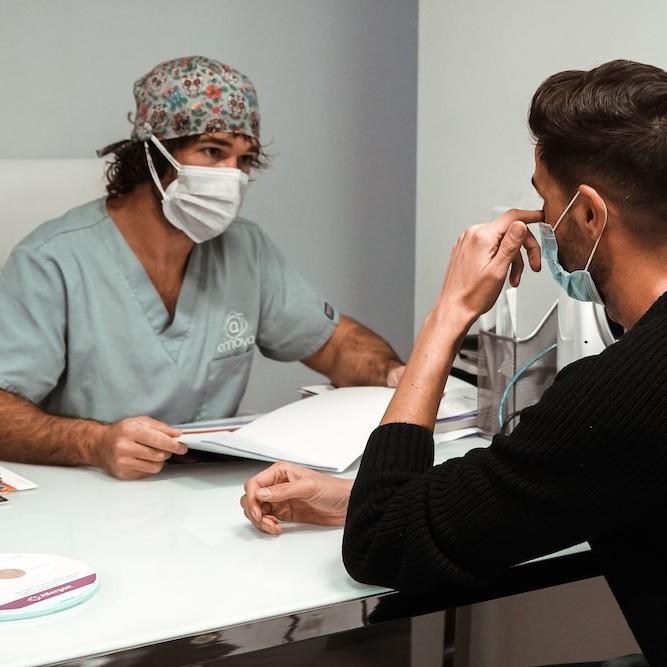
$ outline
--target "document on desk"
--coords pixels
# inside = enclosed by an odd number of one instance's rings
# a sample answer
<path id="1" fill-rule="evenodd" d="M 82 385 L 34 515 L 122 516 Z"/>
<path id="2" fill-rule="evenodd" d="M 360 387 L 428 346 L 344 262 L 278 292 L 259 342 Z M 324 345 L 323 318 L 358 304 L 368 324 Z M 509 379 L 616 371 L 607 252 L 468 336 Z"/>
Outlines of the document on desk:
<path id="1" fill-rule="evenodd" d="M 299 400 L 264 415 L 232 431 L 186 433 L 179 439 L 191 448 L 234 456 L 266 461 L 286 460 L 316 469 L 333 472 L 342 472 L 361 456 L 370 434 L 379 423 L 395 390 L 384 387 L 351 387 L 324 391 L 305 400 Z M 462 407 L 469 412 L 472 407 L 470 401 L 462 403 L 460 392 L 452 392 L 451 403 L 461 412 Z M 445 407 L 450 395 L 448 391 L 441 407 L 444 420 L 454 421 L 454 408 Z M 476 393 L 473 406 L 476 413 Z"/>
<path id="2" fill-rule="evenodd" d="M 436 434 L 457 433 L 465 428 L 466 432 L 457 437 L 463 437 L 472 433 L 477 432 L 476 425 L 478 410 L 477 387 L 466 381 L 450 376 L 447 381 L 446 388 L 437 413 L 436 422 L 434 430 Z M 301 387 L 300 392 L 303 398 L 322 394 L 336 389 L 331 385 L 320 384 Z M 385 388 L 377 388 L 386 393 L 390 399 L 394 390 Z M 456 434 L 445 439 L 449 441 L 456 438 Z"/>
<path id="3" fill-rule="evenodd" d="M 37 488 L 37 485 L 31 481 L 0 465 L 0 492 L 7 493 L 18 491 L 28 490 Z"/>

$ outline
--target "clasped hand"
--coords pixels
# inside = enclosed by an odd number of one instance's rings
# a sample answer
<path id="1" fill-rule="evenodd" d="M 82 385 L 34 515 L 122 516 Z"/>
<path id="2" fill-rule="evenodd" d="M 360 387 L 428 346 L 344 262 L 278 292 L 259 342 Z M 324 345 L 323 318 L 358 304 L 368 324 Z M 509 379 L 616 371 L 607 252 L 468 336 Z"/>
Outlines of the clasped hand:
<path id="1" fill-rule="evenodd" d="M 278 462 L 247 481 L 244 486 L 245 493 L 240 502 L 246 517 L 259 529 L 269 534 L 278 535 L 283 531 L 280 522 L 293 522 L 335 526 L 344 524 L 352 481 L 320 473 L 292 463 Z"/>

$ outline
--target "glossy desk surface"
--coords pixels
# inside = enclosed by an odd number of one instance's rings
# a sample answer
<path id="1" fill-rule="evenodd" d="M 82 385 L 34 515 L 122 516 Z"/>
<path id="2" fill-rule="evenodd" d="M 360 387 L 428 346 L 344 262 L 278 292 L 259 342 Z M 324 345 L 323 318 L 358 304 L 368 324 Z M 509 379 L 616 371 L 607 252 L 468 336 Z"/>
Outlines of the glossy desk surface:
<path id="1" fill-rule="evenodd" d="M 79 606 L 46 617 L 0 623 L 0 664 L 4 667 L 48 664 L 158 643 L 258 621 L 297 614 L 304 610 L 338 605 L 343 602 L 376 596 L 386 590 L 356 583 L 345 572 L 340 556 L 342 529 L 289 526 L 279 538 L 258 533 L 245 519 L 239 505 L 244 479 L 264 468 L 266 463 L 234 462 L 169 466 L 159 476 L 145 481 L 121 482 L 95 470 L 7 464 L 10 468 L 38 484 L 39 489 L 11 494 L 10 502 L 0 507 L 0 551 L 53 553 L 69 556 L 89 563 L 97 571 L 100 584 L 97 594 Z M 472 447 L 489 445 L 487 441 L 475 436 L 436 447 L 436 461 L 459 456 Z"/>

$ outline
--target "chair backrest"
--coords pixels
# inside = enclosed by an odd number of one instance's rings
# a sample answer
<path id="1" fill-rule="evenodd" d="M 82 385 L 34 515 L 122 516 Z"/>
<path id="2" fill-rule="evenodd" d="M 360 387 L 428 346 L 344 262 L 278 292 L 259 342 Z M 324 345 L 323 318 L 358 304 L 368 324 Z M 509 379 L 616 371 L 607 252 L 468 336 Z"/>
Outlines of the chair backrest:
<path id="1" fill-rule="evenodd" d="M 41 223 L 58 216 L 70 209 L 105 194 L 104 171 L 105 161 L 101 159 L 0 159 L 0 268 L 3 266 L 13 247 L 23 238 Z"/>

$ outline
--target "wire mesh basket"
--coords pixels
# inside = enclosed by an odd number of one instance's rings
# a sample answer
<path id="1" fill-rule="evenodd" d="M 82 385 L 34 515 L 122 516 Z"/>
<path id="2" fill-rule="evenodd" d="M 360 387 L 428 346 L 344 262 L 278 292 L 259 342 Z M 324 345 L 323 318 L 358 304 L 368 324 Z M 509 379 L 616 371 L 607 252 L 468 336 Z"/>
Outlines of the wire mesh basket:
<path id="1" fill-rule="evenodd" d="M 478 382 L 478 427 L 485 435 L 492 435 L 500 431 L 508 434 L 518 423 L 520 411 L 538 401 L 547 387 L 551 385 L 556 375 L 557 363 L 556 345 L 558 324 L 556 303 L 554 303 L 532 334 L 524 338 L 514 338 L 496 335 L 493 331 L 479 331 Z"/>

